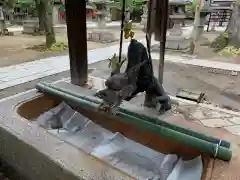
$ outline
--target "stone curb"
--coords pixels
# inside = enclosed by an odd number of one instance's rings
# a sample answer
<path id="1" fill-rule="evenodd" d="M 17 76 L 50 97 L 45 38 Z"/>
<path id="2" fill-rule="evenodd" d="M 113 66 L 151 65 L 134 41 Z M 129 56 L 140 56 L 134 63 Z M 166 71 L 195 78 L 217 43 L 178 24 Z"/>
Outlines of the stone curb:
<path id="1" fill-rule="evenodd" d="M 8 28 L 9 32 L 17 33 L 21 32 L 19 33 L 23 32 L 23 27 L 19 27 L 13 28 L 10 27 L 10 29 L 8 26 L 7 30 Z M 97 28 L 96 23 L 86 23 L 88 24 L 86 25 L 90 27 L 87 27 L 87 29 L 98 29 L 98 26 Z M 120 29 L 120 23 L 119 25 L 117 24 L 112 24 L 106 23 L 106 27 L 109 28 L 115 28 L 119 27 Z M 56 25 L 54 26 L 55 28 L 58 27 L 66 28 L 66 26 L 62 26 Z M 135 29 L 139 29 L 141 28 L 137 28 Z"/>
<path id="2" fill-rule="evenodd" d="M 27 93 L 32 92 L 37 90 L 35 89 L 31 89 L 29 90 L 15 94 L 11 96 L 5 97 L 0 99 L 0 103 L 5 101 L 8 100 L 12 99 Z M 63 79 L 52 82 L 52 84 L 55 84 L 59 82 L 63 82 L 64 81 L 65 82 L 70 80 L 70 78 L 63 78 Z"/>
<path id="3" fill-rule="evenodd" d="M 15 94 L 11 96 L 5 97 L 1 99 L 0 98 L 0 103 L 1 103 L 8 100 L 12 99 L 25 94 L 31 92 L 36 91 L 36 89 L 32 89 L 19 93 Z"/>
<path id="4" fill-rule="evenodd" d="M 197 103 L 192 101 L 187 100 L 175 97 L 176 96 L 170 96 L 171 99 L 179 102 L 184 103 L 191 105 L 198 105 L 200 107 L 205 108 L 222 112 L 236 116 L 240 116 L 240 112 L 237 112 L 225 109 L 218 107 L 216 107 L 210 104 Z M 92 76 L 90 75 L 88 79 L 88 83 L 93 89 L 97 90 L 104 89 L 105 87 L 105 79 L 98 77 Z"/>
<path id="5" fill-rule="evenodd" d="M 200 67 L 207 70 L 209 73 L 222 74 L 228 75 L 237 76 L 240 71 L 240 68 L 236 68 L 236 66 L 240 66 L 237 64 L 230 63 L 220 62 L 223 67 L 212 67 L 212 64 L 217 63 L 219 64 L 219 62 L 215 61 L 211 61 L 204 59 L 200 59 L 193 57 L 189 56 L 182 56 L 170 55 L 166 54 L 165 58 L 166 62 L 180 63 L 182 64 L 194 66 L 196 67 Z M 159 54 L 155 52 L 152 53 L 152 59 L 159 59 Z M 228 65 L 235 66 L 235 68 L 232 67 L 227 67 Z M 200 63 L 198 62 L 203 61 Z M 204 63 L 205 62 L 207 63 Z M 210 64 L 207 64 L 208 63 Z"/>
<path id="6" fill-rule="evenodd" d="M 209 67 L 202 65 L 198 65 L 187 63 L 187 64 L 192 66 L 199 67 L 200 67 L 207 70 L 208 73 L 221 74 L 234 76 L 238 76 L 238 74 L 240 71 L 240 70 L 230 70 L 222 68 Z M 186 64 L 186 63 L 182 63 L 185 64 Z"/>

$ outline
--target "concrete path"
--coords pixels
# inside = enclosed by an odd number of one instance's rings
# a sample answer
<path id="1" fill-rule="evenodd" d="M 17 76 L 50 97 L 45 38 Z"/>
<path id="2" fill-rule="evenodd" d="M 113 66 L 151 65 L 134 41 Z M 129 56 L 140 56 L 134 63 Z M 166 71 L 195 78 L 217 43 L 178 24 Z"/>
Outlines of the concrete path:
<path id="1" fill-rule="evenodd" d="M 69 70 L 69 58 L 66 54 L 65 56 L 61 56 L 48 58 L 34 61 L 16 65 L 0 68 L 0 90 L 30 81 Z M 177 63 L 181 63 L 185 64 L 205 67 L 210 68 L 214 68 L 222 70 L 233 71 L 232 73 L 236 75 L 236 72 L 240 72 L 240 65 L 236 64 L 215 62 L 211 61 L 193 58 L 176 56 L 174 55 L 166 55 L 166 61 Z M 118 53 L 119 49 L 119 45 L 118 44 L 104 48 L 100 48 L 88 51 L 88 62 L 89 64 L 101 61 L 111 57 L 114 53 Z M 123 43 L 123 53 L 127 53 L 128 43 Z M 153 59 L 158 59 L 159 55 L 156 53 L 152 53 Z M 144 39 L 141 40 L 141 42 L 146 44 Z M 151 42 L 153 45 L 157 43 L 156 41 Z"/>
<path id="2" fill-rule="evenodd" d="M 23 30 L 23 26 L 17 26 L 16 25 L 8 27 L 8 30 L 11 32 L 22 32 Z M 106 24 L 107 27 L 115 27 L 119 26 L 120 29 L 120 22 L 118 21 L 114 22 L 111 22 Z M 87 28 L 97 28 L 97 24 L 93 22 L 87 22 Z M 66 27 L 66 24 L 59 24 L 55 26 Z"/>
<path id="3" fill-rule="evenodd" d="M 9 27 L 8 26 L 8 30 L 11 32 L 19 32 L 23 31 L 23 27 L 22 26 L 14 25 Z M 120 21 L 112 21 L 114 22 L 110 22 L 105 25 L 108 27 L 115 27 L 119 26 L 120 28 Z M 94 22 L 87 22 L 87 28 L 96 28 L 97 26 L 98 25 Z M 224 32 L 226 28 L 227 27 L 217 27 L 216 26 L 215 31 L 220 32 Z M 190 32 L 193 28 L 193 26 L 191 25 L 181 28 L 184 30 L 190 30 Z M 59 25 L 55 25 L 58 26 L 66 26 L 66 24 L 57 24 Z M 204 29 L 206 32 L 207 28 L 207 25 L 205 25 Z"/>

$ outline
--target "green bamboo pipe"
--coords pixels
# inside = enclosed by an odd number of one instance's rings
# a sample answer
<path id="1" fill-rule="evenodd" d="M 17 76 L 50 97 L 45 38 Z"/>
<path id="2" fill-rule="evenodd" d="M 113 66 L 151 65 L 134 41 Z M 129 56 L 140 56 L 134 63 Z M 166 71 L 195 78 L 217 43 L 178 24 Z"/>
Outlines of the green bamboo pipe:
<path id="1" fill-rule="evenodd" d="M 230 148 L 230 143 L 224 140 L 220 140 L 214 137 L 207 136 L 201 133 L 185 128 L 178 126 L 172 124 L 154 117 L 148 116 L 141 114 L 136 113 L 123 108 L 120 108 L 120 112 L 123 112 L 132 116 L 137 117 L 144 120 L 163 126 L 182 133 L 198 138 L 215 144 L 218 144 L 223 147 Z M 101 100 L 98 99 L 93 97 L 88 96 L 84 96 L 70 91 L 68 90 L 57 87 L 56 86 L 41 82 L 42 83 L 37 84 L 37 86 L 40 84 L 44 85 L 65 93 L 72 95 L 76 97 L 81 98 L 94 103 L 99 104 L 101 103 Z"/>
<path id="2" fill-rule="evenodd" d="M 144 130 L 146 130 L 166 138 L 173 139 L 185 145 L 194 149 L 198 150 L 203 153 L 207 153 L 214 157 L 218 158 L 225 161 L 229 161 L 230 160 L 232 156 L 232 152 L 228 149 L 210 142 L 187 135 L 159 125 L 139 119 L 139 118 L 128 115 L 122 112 L 118 112 L 115 118 L 123 122 L 130 124 L 132 124 Z M 86 109 L 95 111 L 99 105 L 93 102 L 88 101 L 83 99 L 57 90 L 47 86 L 45 86 L 42 84 L 38 84 L 37 87 L 38 90 L 46 94 L 53 96 L 58 97 L 72 105 Z"/>
<path id="3" fill-rule="evenodd" d="M 52 88 L 39 83 L 38 85 L 37 83 L 36 89 L 37 89 L 41 92 L 50 96 L 57 97 L 59 97 L 65 101 L 71 103 L 73 105 L 78 105 L 79 103 L 79 99 L 81 98 L 76 98 L 75 96 L 68 94 L 64 92 L 59 91 Z M 82 99 L 81 102 L 81 107 L 92 110 L 97 112 L 99 105 L 93 102 L 91 102 L 87 100 Z"/>
<path id="4" fill-rule="evenodd" d="M 204 135 L 204 134 L 179 126 L 174 125 L 165 121 L 159 119 L 155 117 L 148 116 L 141 114 L 136 113 L 132 111 L 130 111 L 126 109 L 120 109 L 125 113 L 131 115 L 135 117 L 140 118 L 149 122 L 150 122 L 163 126 L 167 127 L 173 130 L 178 131 L 191 136 L 207 141 L 215 144 L 219 144 L 221 146 L 226 148 L 230 148 L 230 144 L 231 145 L 228 141 L 218 139 L 214 137 Z"/>
<path id="5" fill-rule="evenodd" d="M 147 131 L 149 131 L 154 134 L 158 135 L 165 138 L 172 139 L 186 146 L 197 150 L 201 152 L 202 153 L 207 153 L 211 155 L 213 157 L 226 161 L 230 161 L 232 156 L 232 152 L 229 149 L 201 139 L 196 138 L 192 136 L 187 135 L 159 125 L 154 124 L 150 122 L 144 121 L 136 117 L 131 116 L 121 112 L 117 113 L 117 118 L 121 121 L 127 123 L 132 124 L 137 127 Z"/>

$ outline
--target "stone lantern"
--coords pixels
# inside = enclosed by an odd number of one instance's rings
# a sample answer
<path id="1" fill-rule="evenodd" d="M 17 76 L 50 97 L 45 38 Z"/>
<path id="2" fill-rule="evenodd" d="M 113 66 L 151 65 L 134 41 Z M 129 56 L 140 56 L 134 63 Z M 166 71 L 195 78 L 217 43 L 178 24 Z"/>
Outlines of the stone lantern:
<path id="1" fill-rule="evenodd" d="M 97 11 L 96 14 L 98 28 L 105 28 L 106 26 L 106 22 L 107 10 L 106 6 L 107 2 L 106 0 L 94 0 L 90 1 L 95 5 Z"/>
<path id="2" fill-rule="evenodd" d="M 185 11 L 185 7 L 188 2 L 187 2 L 184 0 L 169 0 L 169 10 L 168 29 L 169 29 L 168 32 L 166 40 L 166 49 L 183 50 L 187 49 L 188 47 L 188 37 L 183 36 L 183 31 L 182 33 L 181 24 L 182 26 L 184 25 L 184 21 L 186 17 Z M 155 45 L 151 48 L 155 51 L 158 51 L 159 53 L 159 45 Z M 155 35 L 155 40 L 160 42 L 160 38 L 158 34 Z M 159 30 L 157 25 L 153 31 L 158 32 Z"/>
<path id="3" fill-rule="evenodd" d="M 141 20 L 140 24 L 144 26 L 144 31 L 146 28 L 148 16 L 148 9 L 146 5 L 143 9 L 143 13 L 141 17 Z"/>
<path id="4" fill-rule="evenodd" d="M 169 11 L 170 11 L 169 18 L 173 23 L 173 25 L 172 29 L 169 30 L 169 33 L 166 40 L 166 48 L 169 49 L 179 50 L 183 50 L 188 48 L 188 42 L 187 38 L 183 36 L 183 31 L 182 33 L 181 25 L 184 26 L 184 21 L 186 17 L 185 10 L 185 6 L 187 3 L 186 1 L 182 0 L 170 0 L 169 3 L 170 8 Z"/>
<path id="5" fill-rule="evenodd" d="M 89 41 L 98 42 L 103 42 L 101 43 L 107 42 L 111 42 L 117 40 L 114 35 L 114 33 L 110 30 L 106 28 L 106 19 L 109 15 L 109 10 L 107 7 L 108 0 L 92 0 L 91 3 L 95 5 L 97 12 L 96 11 L 97 19 L 97 28 L 88 33 L 88 39 Z"/>

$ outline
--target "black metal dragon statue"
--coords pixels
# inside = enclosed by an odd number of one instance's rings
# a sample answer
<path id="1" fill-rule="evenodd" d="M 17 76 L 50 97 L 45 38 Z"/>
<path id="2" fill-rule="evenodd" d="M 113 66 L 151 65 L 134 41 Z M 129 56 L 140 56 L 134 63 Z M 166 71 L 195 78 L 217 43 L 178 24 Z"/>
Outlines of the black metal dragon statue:
<path id="1" fill-rule="evenodd" d="M 98 109 L 100 110 L 114 114 L 115 114 L 117 109 L 123 100 L 129 101 L 136 96 L 139 92 L 145 92 L 146 94 L 144 105 L 148 107 L 155 107 L 160 104 L 159 111 L 164 112 L 171 109 L 171 105 L 169 96 L 167 95 L 162 86 L 155 77 L 153 71 L 151 55 L 150 50 L 151 28 L 151 24 L 152 18 L 149 11 L 149 16 L 148 20 L 146 40 L 147 42 L 147 49 L 143 44 L 139 42 L 135 39 L 131 39 L 130 44 L 128 48 L 127 59 L 128 61 L 126 69 L 122 74 L 119 69 L 112 70 L 111 76 L 105 81 L 106 88 L 97 92 L 95 95 L 104 101 L 103 102 Z M 154 9 L 153 8 L 152 1 L 149 5 L 149 10 Z M 122 49 L 120 45 L 120 55 L 121 55 L 121 49 Z M 121 56 L 119 58 L 119 63 L 121 60 Z M 121 66 L 116 66 L 117 68 L 121 68 Z M 121 40 L 120 44 L 121 45 L 122 41 Z M 124 13 L 124 7 L 123 10 Z"/>
<path id="2" fill-rule="evenodd" d="M 143 44 L 134 39 L 132 39 L 128 48 L 128 52 L 127 56 L 128 62 L 126 69 L 124 73 L 113 73 L 112 76 L 107 79 L 105 83 L 106 89 L 101 90 L 95 94 L 99 98 L 103 99 L 104 102 L 100 105 L 100 109 L 106 111 L 110 111 L 115 114 L 118 106 L 120 105 L 123 100 L 129 101 L 136 96 L 139 92 L 145 92 L 152 100 L 148 100 L 148 104 L 145 103 L 146 106 L 151 107 L 155 107 L 159 103 L 161 106 L 160 111 L 164 112 L 171 109 L 170 99 L 164 90 L 162 86 L 155 77 L 153 72 L 152 61 L 149 57 L 146 49 Z"/>

